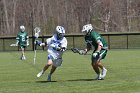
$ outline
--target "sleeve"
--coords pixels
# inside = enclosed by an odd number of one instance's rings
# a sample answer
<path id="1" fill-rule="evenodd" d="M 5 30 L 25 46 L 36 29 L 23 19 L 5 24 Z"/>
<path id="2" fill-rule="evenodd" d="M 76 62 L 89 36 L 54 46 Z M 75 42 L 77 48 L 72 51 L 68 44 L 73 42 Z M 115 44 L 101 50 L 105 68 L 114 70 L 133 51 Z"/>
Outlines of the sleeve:
<path id="1" fill-rule="evenodd" d="M 27 32 L 26 37 L 27 47 L 29 44 L 29 37 Z"/>
<path id="2" fill-rule="evenodd" d="M 18 32 L 16 39 L 17 40 L 19 40 L 19 34 Z"/>
<path id="3" fill-rule="evenodd" d="M 28 33 L 26 33 L 26 38 L 28 41 L 29 38 Z"/>
<path id="4" fill-rule="evenodd" d="M 95 41 L 101 46 L 103 46 L 103 44 L 101 40 L 101 36 L 97 33 L 95 33 L 94 36 Z"/>
<path id="5" fill-rule="evenodd" d="M 19 34 L 18 32 L 16 39 L 16 45 L 20 44 L 19 43 Z"/>
<path id="6" fill-rule="evenodd" d="M 67 43 L 68 43 L 66 38 L 65 37 L 62 43 L 61 47 L 66 48 L 67 48 Z"/>
<path id="7" fill-rule="evenodd" d="M 47 38 L 45 43 L 49 46 L 51 44 L 52 40 L 52 38 L 48 38 L 48 40 Z"/>

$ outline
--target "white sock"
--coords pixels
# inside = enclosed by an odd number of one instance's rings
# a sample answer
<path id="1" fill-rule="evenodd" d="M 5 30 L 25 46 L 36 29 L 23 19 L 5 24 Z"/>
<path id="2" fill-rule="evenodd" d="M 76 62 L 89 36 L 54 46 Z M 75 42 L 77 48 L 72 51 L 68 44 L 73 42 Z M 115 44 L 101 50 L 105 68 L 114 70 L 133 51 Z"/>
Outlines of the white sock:
<path id="1" fill-rule="evenodd" d="M 104 70 L 107 68 L 103 67 L 103 71 Z"/>

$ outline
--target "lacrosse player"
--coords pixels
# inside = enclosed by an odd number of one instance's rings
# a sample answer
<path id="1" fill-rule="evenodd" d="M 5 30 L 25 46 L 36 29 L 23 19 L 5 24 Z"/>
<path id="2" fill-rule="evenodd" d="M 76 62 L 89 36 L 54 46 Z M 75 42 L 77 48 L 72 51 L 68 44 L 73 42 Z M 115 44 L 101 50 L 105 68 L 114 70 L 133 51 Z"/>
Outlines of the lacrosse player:
<path id="1" fill-rule="evenodd" d="M 28 45 L 29 47 L 29 38 L 28 34 L 25 30 L 25 28 L 22 24 L 20 27 L 20 31 L 18 33 L 16 38 L 17 42 L 16 41 L 16 46 L 19 46 L 21 49 L 22 55 L 21 53 L 21 58 L 19 59 L 24 60 L 26 60 L 25 54 L 25 50 Z"/>
<path id="2" fill-rule="evenodd" d="M 107 54 L 108 46 L 106 42 L 102 36 L 101 38 L 101 35 L 93 30 L 93 28 L 91 24 L 86 24 L 88 25 L 84 25 L 82 31 L 84 33 L 85 37 L 85 41 L 87 45 L 87 46 L 84 50 L 80 50 L 79 53 L 79 54 L 83 55 L 81 54 L 86 54 L 90 49 L 91 51 L 92 45 L 94 48 L 94 50 L 91 57 L 92 62 L 91 64 L 93 68 L 97 75 L 98 76 L 94 79 L 99 80 L 100 80 L 104 79 L 105 75 L 106 77 L 107 69 L 102 65 L 101 60 L 105 58 L 106 54 Z M 101 68 L 102 72 L 100 74 L 100 70 Z"/>
<path id="3" fill-rule="evenodd" d="M 38 41 L 36 41 L 36 44 L 40 46 L 48 46 L 48 51 L 47 49 L 48 53 L 48 58 L 47 63 L 42 70 L 42 71 L 37 74 L 37 78 L 38 77 L 42 76 L 47 69 L 51 66 L 52 66 L 52 67 L 49 74 L 48 75 L 48 79 L 46 80 L 51 81 L 51 77 L 53 73 L 59 65 L 60 67 L 62 63 L 62 56 L 67 47 L 67 40 L 64 36 L 65 32 L 65 29 L 61 26 L 57 26 L 56 29 L 55 33 L 52 37 L 47 39 L 45 43 L 42 43 Z"/>

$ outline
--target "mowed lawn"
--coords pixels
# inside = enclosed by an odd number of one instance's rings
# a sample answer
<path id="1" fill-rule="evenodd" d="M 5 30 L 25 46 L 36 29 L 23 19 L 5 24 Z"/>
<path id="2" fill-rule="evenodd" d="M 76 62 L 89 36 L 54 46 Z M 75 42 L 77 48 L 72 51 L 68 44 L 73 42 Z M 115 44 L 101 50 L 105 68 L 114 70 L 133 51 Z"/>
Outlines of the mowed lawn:
<path id="1" fill-rule="evenodd" d="M 63 65 L 56 70 L 52 77 L 52 82 L 47 82 L 47 76 L 49 72 L 50 69 L 47 70 L 42 77 L 38 78 L 36 78 L 36 74 L 40 71 L 45 64 L 47 59 L 47 55 L 46 51 L 37 51 L 37 56 L 36 63 L 34 66 L 33 61 L 34 52 L 28 51 L 26 53 L 27 59 L 28 60 L 24 61 L 19 60 L 20 54 L 19 52 L 0 52 L 0 93 L 140 93 L 140 50 L 136 49 L 138 50 L 109 50 L 108 54 L 104 60 L 103 59 L 103 64 L 105 65 L 108 70 L 107 76 L 106 76 L 105 80 L 93 80 L 96 76 L 96 75 L 91 66 L 90 57 L 90 55 L 80 56 L 82 55 L 75 54 L 70 51 L 68 51 L 64 54 L 63 59 Z"/>

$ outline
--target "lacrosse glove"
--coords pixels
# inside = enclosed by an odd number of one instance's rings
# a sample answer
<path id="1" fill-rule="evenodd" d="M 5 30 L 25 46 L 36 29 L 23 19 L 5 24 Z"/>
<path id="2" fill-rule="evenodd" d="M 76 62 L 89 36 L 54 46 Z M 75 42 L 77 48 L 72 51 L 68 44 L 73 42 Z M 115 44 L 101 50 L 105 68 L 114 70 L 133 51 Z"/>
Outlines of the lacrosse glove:
<path id="1" fill-rule="evenodd" d="M 98 59 L 100 55 L 100 52 L 96 52 L 92 54 L 93 58 Z"/>

